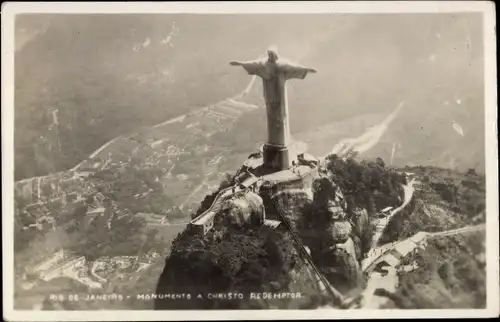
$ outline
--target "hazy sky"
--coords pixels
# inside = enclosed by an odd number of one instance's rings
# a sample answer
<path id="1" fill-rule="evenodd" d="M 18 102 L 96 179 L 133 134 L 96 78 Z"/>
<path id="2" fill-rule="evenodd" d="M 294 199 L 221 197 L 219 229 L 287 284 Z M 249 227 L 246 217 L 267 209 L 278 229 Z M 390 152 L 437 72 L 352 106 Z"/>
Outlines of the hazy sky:
<path id="1" fill-rule="evenodd" d="M 453 130 L 452 121 L 460 123 L 469 141 L 455 144 L 473 145 L 484 139 L 484 99 L 482 17 L 480 13 L 440 14 L 353 14 L 287 15 L 33 15 L 18 16 L 16 22 L 16 57 L 16 109 L 22 116 L 24 111 L 60 106 L 61 122 L 64 123 L 63 106 L 88 110 L 93 119 L 103 120 L 102 126 L 109 126 L 107 122 L 118 122 L 127 132 L 135 124 L 147 125 L 185 112 L 188 108 L 204 106 L 241 92 L 248 83 L 248 75 L 229 66 L 229 61 L 254 59 L 263 55 L 268 45 L 276 45 L 281 55 L 318 70 L 317 74 L 300 81 L 291 81 L 288 89 L 292 132 L 305 130 L 320 125 L 367 113 L 390 113 L 401 101 L 405 100 L 405 110 L 400 114 L 401 133 L 411 137 L 422 137 L 420 142 L 431 141 L 441 146 L 450 144 L 450 134 L 442 129 Z M 19 120 L 26 128 L 22 132 L 38 131 L 30 120 L 34 114 L 27 111 Z M 255 90 L 261 96 L 260 83 Z M 120 121 L 115 111 L 120 111 Z"/>

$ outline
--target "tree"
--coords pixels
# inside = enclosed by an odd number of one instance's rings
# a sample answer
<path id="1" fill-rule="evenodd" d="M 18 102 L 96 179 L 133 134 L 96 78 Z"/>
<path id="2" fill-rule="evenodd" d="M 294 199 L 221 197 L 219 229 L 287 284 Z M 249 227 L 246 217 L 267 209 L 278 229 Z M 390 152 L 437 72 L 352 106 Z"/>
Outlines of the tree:
<path id="1" fill-rule="evenodd" d="M 382 158 L 378 157 L 376 159 L 376 164 L 383 168 L 385 168 L 385 163 Z"/>

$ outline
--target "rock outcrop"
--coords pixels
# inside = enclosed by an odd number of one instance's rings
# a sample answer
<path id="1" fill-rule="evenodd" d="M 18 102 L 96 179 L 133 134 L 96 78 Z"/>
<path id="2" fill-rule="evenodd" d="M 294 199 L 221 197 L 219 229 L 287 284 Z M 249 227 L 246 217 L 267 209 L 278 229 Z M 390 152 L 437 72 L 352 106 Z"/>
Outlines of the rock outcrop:
<path id="1" fill-rule="evenodd" d="M 220 216 L 221 216 L 222 222 L 232 226 L 241 227 L 247 224 L 252 224 L 257 225 L 262 224 L 265 219 L 265 207 L 262 199 L 258 194 L 251 192 L 247 192 L 240 196 L 236 196 L 224 202 Z"/>

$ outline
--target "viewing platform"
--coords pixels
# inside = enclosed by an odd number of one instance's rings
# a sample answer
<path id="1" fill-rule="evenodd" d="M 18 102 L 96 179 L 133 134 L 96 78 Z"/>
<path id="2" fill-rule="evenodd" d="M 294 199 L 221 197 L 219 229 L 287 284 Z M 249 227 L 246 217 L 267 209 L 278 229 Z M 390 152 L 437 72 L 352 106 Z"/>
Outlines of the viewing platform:
<path id="1" fill-rule="evenodd" d="M 257 178 L 265 185 L 272 186 L 281 185 L 289 183 L 298 183 L 305 180 L 308 181 L 309 176 L 311 178 L 317 174 L 319 164 L 319 160 L 308 154 L 304 153 L 298 154 L 297 160 L 293 162 L 293 164 L 290 168 L 278 171 L 273 170 L 265 167 L 262 153 L 252 153 L 245 162 L 241 171 L 250 173 Z"/>

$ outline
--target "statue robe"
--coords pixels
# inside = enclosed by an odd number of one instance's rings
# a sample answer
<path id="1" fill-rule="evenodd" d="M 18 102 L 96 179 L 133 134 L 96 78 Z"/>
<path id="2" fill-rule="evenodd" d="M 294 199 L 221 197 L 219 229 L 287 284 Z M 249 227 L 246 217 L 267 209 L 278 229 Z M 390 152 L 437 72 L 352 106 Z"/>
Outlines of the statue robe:
<path id="1" fill-rule="evenodd" d="M 290 140 L 287 97 L 286 86 L 286 81 L 290 79 L 304 79 L 308 72 L 307 68 L 300 66 L 282 62 L 273 62 L 264 60 L 262 61 L 251 61 L 242 63 L 242 67 L 247 71 L 249 75 L 256 75 L 262 78 L 263 84 L 264 96 L 266 103 L 268 126 L 268 143 L 272 145 L 281 146 L 286 146 Z"/>

